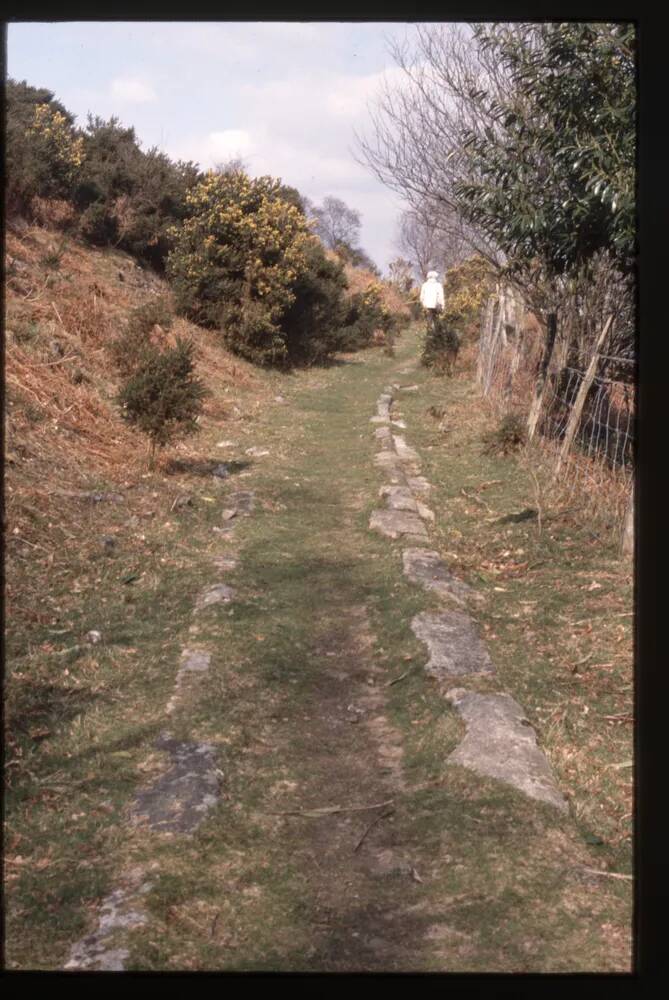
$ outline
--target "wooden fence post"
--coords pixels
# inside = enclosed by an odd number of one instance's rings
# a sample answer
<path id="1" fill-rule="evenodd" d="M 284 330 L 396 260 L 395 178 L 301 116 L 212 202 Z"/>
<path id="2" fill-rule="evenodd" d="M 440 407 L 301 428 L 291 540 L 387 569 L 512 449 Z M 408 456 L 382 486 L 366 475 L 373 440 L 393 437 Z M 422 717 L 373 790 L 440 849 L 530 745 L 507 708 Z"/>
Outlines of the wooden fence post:
<path id="1" fill-rule="evenodd" d="M 610 314 L 596 342 L 592 357 L 587 369 L 573 405 L 567 424 L 563 441 L 554 472 L 554 477 L 558 476 L 563 462 L 570 449 L 580 421 L 587 394 L 594 380 L 599 360 L 599 353 L 608 335 L 614 316 Z"/>
<path id="2" fill-rule="evenodd" d="M 494 325 L 488 346 L 488 353 L 486 368 L 484 378 L 483 393 L 485 397 L 490 393 L 493 378 L 495 357 L 500 334 L 504 321 L 506 313 L 506 302 L 503 284 L 499 286 L 499 310 L 497 321 Z"/>
<path id="3" fill-rule="evenodd" d="M 635 498 L 635 486 L 633 481 L 627 508 L 624 525 L 621 550 L 624 556 L 633 555 L 634 551 L 634 520 Z"/>
<path id="4" fill-rule="evenodd" d="M 477 367 L 477 380 L 480 386 L 483 387 L 484 378 L 485 362 L 487 347 L 491 332 L 496 300 L 495 296 L 491 295 L 488 300 L 482 325 L 481 333 L 479 341 L 479 353 Z"/>
<path id="5" fill-rule="evenodd" d="M 546 378 L 554 347 L 557 329 L 557 317 L 555 313 L 549 313 L 547 320 L 546 342 L 535 387 L 535 392 L 528 418 L 528 440 L 532 440 L 537 426 L 542 407 Z"/>

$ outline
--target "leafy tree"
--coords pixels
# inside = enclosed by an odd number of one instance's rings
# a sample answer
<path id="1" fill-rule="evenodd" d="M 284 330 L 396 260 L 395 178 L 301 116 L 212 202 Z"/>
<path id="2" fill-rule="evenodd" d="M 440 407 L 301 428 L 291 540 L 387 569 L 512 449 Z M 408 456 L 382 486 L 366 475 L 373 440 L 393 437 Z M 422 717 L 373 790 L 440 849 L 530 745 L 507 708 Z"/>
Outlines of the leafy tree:
<path id="1" fill-rule="evenodd" d="M 514 87 L 506 98 L 492 97 L 487 89 L 473 90 L 469 95 L 489 124 L 465 133 L 464 145 L 469 162 L 469 178 L 456 186 L 464 213 L 494 239 L 516 268 L 529 267 L 534 260 L 550 275 L 574 272 L 601 249 L 611 248 L 622 271 L 630 271 L 634 258 L 635 90 L 634 67 L 634 26 L 629 24 L 548 23 L 516 26 L 485 25 L 476 27 L 476 39 L 508 72 Z"/>
<path id="2" fill-rule="evenodd" d="M 199 430 L 198 420 L 207 391 L 202 381 L 194 375 L 194 342 L 177 338 L 175 346 L 170 348 L 147 347 L 137 367 L 122 387 L 117 397 L 123 419 L 135 426 L 150 439 L 150 465 L 154 464 L 156 450 L 179 438 L 191 435 Z"/>

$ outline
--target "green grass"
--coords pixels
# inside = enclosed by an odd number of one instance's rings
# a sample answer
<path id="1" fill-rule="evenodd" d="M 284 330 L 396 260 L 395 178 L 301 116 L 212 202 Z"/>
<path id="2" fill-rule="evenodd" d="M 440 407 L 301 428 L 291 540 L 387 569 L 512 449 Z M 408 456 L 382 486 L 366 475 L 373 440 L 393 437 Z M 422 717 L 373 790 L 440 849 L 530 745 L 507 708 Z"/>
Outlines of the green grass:
<path id="1" fill-rule="evenodd" d="M 462 734 L 462 723 L 421 668 L 426 656 L 408 626 L 414 613 L 440 605 L 401 576 L 401 547 L 367 530 L 383 475 L 373 464 L 375 400 L 395 374 L 416 355 L 415 331 L 399 339 L 395 359 L 370 350 L 349 363 L 266 381 L 289 402 L 261 409 L 244 426 L 236 459 L 250 443 L 270 450 L 224 483 L 184 476 L 195 505 L 172 512 L 156 472 L 156 516 L 141 523 L 142 545 L 121 544 L 113 557 L 92 558 L 93 546 L 72 559 L 48 595 L 61 620 L 14 637 L 11 698 L 28 700 L 14 711 L 51 729 L 41 743 L 22 733 L 17 744 L 16 780 L 8 794 L 8 855 L 26 858 L 10 872 L 6 943 L 9 968 L 58 968 L 66 959 L 70 943 L 94 924 L 95 907 L 129 864 L 154 864 L 153 888 L 146 898 L 149 926 L 128 938 L 131 969 L 247 970 L 598 971 L 628 968 L 629 884 L 604 878 L 587 881 L 573 865 L 629 870 L 629 840 L 615 841 L 598 803 L 620 809 L 619 771 L 603 769 L 612 757 L 632 756 L 620 726 L 590 729 L 596 712 L 617 707 L 623 655 L 607 686 L 591 666 L 582 681 L 562 668 L 564 621 L 610 612 L 611 590 L 582 591 L 580 582 L 615 568 L 612 554 L 582 543 L 575 527 L 497 526 L 459 492 L 497 478 L 501 483 L 480 494 L 500 515 L 530 505 L 529 483 L 515 460 L 481 456 L 477 436 L 490 426 L 474 390 L 465 380 L 438 380 L 417 369 L 418 394 L 399 394 L 408 443 L 420 452 L 437 520 L 432 542 L 488 600 L 478 617 L 500 673 L 479 688 L 508 690 L 522 702 L 578 811 L 576 823 L 502 785 L 444 763 Z M 136 789 L 162 760 L 153 747 L 177 671 L 180 648 L 197 639 L 214 651 L 209 673 L 191 679 L 168 727 L 178 737 L 216 742 L 222 779 L 222 801 L 193 836 L 174 839 L 127 827 L 123 814 Z M 56 674 L 40 648 L 56 626 L 70 630 L 58 639 L 63 648 L 91 627 L 106 638 Z M 239 566 L 224 577 L 236 591 L 234 604 L 214 606 L 191 618 L 198 591 L 219 578 L 211 556 L 234 552 Z M 373 828 L 360 851 L 353 849 L 375 814 L 354 812 L 316 818 L 280 815 L 281 810 L 366 805 L 393 798 L 396 811 Z M 228 489 L 255 489 L 258 507 L 249 518 L 237 518 L 233 540 L 216 533 Z M 542 570 L 508 579 L 481 565 L 517 548 Z M 375 866 L 384 851 L 410 862 L 419 877 L 381 877 Z M 457 426 L 444 436 L 424 410 L 435 401 L 446 405 Z M 569 706 L 561 724 L 550 729 L 549 705 Z M 361 722 L 345 721 L 349 703 L 369 706 Z M 220 427 L 197 447 L 213 456 Z M 585 843 L 587 830 L 603 834 L 602 847 Z M 630 595 L 623 589 L 613 591 L 622 610 Z M 603 635 L 615 634 L 616 620 L 607 616 Z M 412 667 L 412 673 L 390 688 L 384 685 Z M 130 585 L 119 582 L 132 571 L 143 574 Z M 537 601 L 521 618 L 522 601 Z"/>

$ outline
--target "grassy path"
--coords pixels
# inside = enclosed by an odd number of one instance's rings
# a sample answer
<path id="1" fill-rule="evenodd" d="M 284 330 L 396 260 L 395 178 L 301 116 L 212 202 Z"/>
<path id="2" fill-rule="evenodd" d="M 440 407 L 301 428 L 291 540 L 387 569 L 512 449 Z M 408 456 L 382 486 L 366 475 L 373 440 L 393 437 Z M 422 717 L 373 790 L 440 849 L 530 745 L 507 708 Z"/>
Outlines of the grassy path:
<path id="1" fill-rule="evenodd" d="M 116 768 L 112 818 L 104 835 L 106 863 L 78 876 L 80 899 L 65 904 L 64 930 L 47 944 L 48 910 L 41 926 L 33 911 L 41 890 L 37 880 L 26 890 L 9 931 L 15 967 L 62 965 L 65 945 L 94 926 L 96 902 L 134 870 L 149 873 L 150 885 L 142 900 L 144 922 L 119 934 L 128 969 L 314 971 L 626 971 L 629 967 L 629 882 L 586 873 L 604 864 L 588 840 L 587 815 L 564 816 L 500 784 L 444 763 L 463 735 L 461 721 L 422 670 L 426 651 L 409 630 L 412 616 L 440 603 L 401 576 L 401 546 L 369 532 L 368 521 L 384 479 L 372 462 L 376 450 L 371 419 L 381 388 L 416 358 L 415 337 L 402 338 L 395 359 L 375 352 L 275 384 L 286 400 L 262 411 L 249 430 L 249 442 L 270 453 L 239 469 L 216 493 L 207 479 L 193 485 L 199 503 L 170 515 L 176 531 L 156 549 L 156 581 L 136 598 L 141 606 L 116 626 L 135 650 L 146 632 L 143 679 L 128 675 L 127 699 L 103 705 L 94 728 L 84 716 L 96 779 L 109 802 L 110 769 Z M 130 792 L 165 767 L 154 740 L 165 727 L 164 707 L 173 685 L 180 646 L 199 642 L 213 651 L 209 671 L 190 677 L 168 725 L 175 739 L 204 741 L 216 747 L 222 798 L 193 835 L 161 834 L 124 823 Z M 434 432 L 424 409 L 436 401 L 467 407 L 468 382 L 440 383 L 415 370 L 421 391 L 403 401 L 407 440 L 422 453 L 425 474 L 436 485 L 434 543 L 446 554 L 465 525 L 481 521 L 481 511 L 461 511 L 452 501 L 476 466 L 478 480 L 495 479 L 494 469 L 457 441 L 432 458 Z M 535 723 L 551 680 L 527 677 L 532 665 L 513 653 L 518 637 L 511 633 L 500 657 L 490 645 L 505 684 L 522 700 Z M 227 490 L 254 490 L 257 508 L 226 534 L 219 531 Z M 234 589 L 234 601 L 191 613 L 202 587 L 222 580 Z M 485 591 L 486 581 L 464 560 L 459 572 Z M 611 845 L 606 862 L 620 872 L 626 852 Z M 479 619 L 494 639 L 495 601 Z M 22 921 L 33 929 L 33 942 L 18 941 Z M 200 445 L 214 454 L 216 437 Z"/>

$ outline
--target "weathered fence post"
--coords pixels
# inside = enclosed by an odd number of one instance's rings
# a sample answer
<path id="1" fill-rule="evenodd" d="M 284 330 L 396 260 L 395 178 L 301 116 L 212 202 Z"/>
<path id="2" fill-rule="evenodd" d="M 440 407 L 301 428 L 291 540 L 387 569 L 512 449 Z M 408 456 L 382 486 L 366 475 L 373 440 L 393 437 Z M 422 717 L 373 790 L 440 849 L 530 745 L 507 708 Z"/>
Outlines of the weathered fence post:
<path id="1" fill-rule="evenodd" d="M 624 556 L 633 555 L 634 551 L 634 521 L 635 499 L 635 486 L 633 481 L 628 504 L 624 524 L 621 549 Z"/>
<path id="2" fill-rule="evenodd" d="M 481 334 L 479 342 L 479 353 L 477 367 L 477 380 L 480 386 L 483 387 L 486 354 L 492 328 L 496 299 L 494 295 L 491 295 L 488 300 L 482 325 Z"/>
<path id="3" fill-rule="evenodd" d="M 563 462 L 570 449 L 580 421 L 587 394 L 594 380 L 599 360 L 599 353 L 608 335 L 614 317 L 610 314 L 596 342 L 592 357 L 580 386 L 568 420 L 563 441 L 554 471 L 554 477 L 558 476 Z"/>
<path id="4" fill-rule="evenodd" d="M 493 379 L 495 363 L 495 357 L 497 350 L 500 333 L 502 329 L 506 313 L 506 303 L 504 287 L 500 284 L 498 298 L 499 310 L 497 321 L 494 325 L 488 345 L 484 377 L 483 392 L 484 396 L 488 395 L 490 391 Z"/>
<path id="5" fill-rule="evenodd" d="M 557 317 L 556 313 L 550 313 L 547 318 L 546 343 L 535 386 L 535 392 L 528 418 L 528 440 L 532 439 L 535 433 L 542 407 L 546 378 L 554 347 L 557 329 Z"/>

